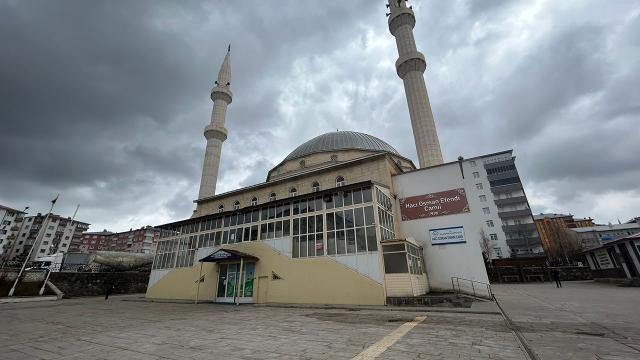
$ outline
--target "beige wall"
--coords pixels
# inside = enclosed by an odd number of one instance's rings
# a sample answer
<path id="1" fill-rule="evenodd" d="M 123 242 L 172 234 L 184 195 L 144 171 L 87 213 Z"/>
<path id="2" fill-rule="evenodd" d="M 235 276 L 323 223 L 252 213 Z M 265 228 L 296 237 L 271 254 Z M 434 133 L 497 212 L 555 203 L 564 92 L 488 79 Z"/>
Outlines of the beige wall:
<path id="1" fill-rule="evenodd" d="M 256 280 L 254 286 L 254 300 L 262 303 L 342 304 L 382 305 L 385 303 L 384 290 L 382 285 L 327 257 L 292 259 L 280 254 L 263 242 L 246 242 L 237 244 L 225 245 L 224 249 L 234 249 L 254 256 L 260 259 L 256 264 Z M 190 268 L 174 269 L 148 289 L 145 297 L 153 299 L 195 299 L 196 280 L 198 276 L 199 266 Z M 217 277 L 215 266 L 211 264 L 205 264 L 205 282 L 201 284 L 200 301 L 213 301 Z M 272 271 L 278 274 L 283 280 L 271 280 Z"/>
<path id="2" fill-rule="evenodd" d="M 259 205 L 267 202 L 270 194 L 275 191 L 278 199 L 288 198 L 290 188 L 295 187 L 298 195 L 311 193 L 311 186 L 314 181 L 318 181 L 322 190 L 335 187 L 335 179 L 339 176 L 343 176 L 347 184 L 368 181 L 378 182 L 387 186 L 391 186 L 391 175 L 399 172 L 387 157 L 377 157 L 357 162 L 345 167 L 335 167 L 305 175 L 301 175 L 288 181 L 280 181 L 255 189 L 248 189 L 244 191 L 222 196 L 211 200 L 198 203 L 194 217 L 217 213 L 218 206 L 223 203 L 225 211 L 232 210 L 234 202 L 239 201 L 241 208 L 249 206 L 253 197 L 257 197 Z"/>
<path id="3" fill-rule="evenodd" d="M 399 274 L 385 274 L 385 280 L 386 292 L 388 297 L 406 297 L 417 296 L 425 294 L 428 292 L 428 286 L 426 274 L 419 275 L 415 275 L 408 273 L 401 273 Z"/>

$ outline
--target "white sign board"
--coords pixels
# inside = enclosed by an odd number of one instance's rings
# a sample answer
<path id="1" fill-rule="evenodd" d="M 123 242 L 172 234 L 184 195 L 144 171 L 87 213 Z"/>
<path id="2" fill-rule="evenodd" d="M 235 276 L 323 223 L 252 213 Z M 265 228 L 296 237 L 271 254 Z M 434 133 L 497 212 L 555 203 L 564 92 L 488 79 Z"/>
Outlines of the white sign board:
<path id="1" fill-rule="evenodd" d="M 459 243 L 465 243 L 464 230 L 462 226 L 457 227 L 439 228 L 434 229 L 430 229 L 430 236 L 432 245 L 437 245 Z"/>

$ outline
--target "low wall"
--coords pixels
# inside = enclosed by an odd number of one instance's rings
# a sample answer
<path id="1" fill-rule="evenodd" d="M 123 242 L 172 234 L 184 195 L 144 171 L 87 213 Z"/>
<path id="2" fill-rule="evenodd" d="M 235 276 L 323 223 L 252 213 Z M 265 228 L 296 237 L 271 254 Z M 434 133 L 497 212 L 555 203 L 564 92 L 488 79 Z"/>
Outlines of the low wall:
<path id="1" fill-rule="evenodd" d="M 560 277 L 561 281 L 590 280 L 594 278 L 589 267 L 584 266 L 582 267 L 495 267 L 488 270 L 491 283 L 529 282 L 553 281 L 551 275 L 552 271 L 557 269 L 560 273 Z"/>
<path id="2" fill-rule="evenodd" d="M 65 297 L 88 296 L 95 296 L 104 295 L 108 286 L 113 286 L 112 294 L 126 294 L 145 293 L 149 277 L 149 273 L 137 272 L 81 273 L 53 272 L 50 277 L 50 281 L 64 293 Z"/>

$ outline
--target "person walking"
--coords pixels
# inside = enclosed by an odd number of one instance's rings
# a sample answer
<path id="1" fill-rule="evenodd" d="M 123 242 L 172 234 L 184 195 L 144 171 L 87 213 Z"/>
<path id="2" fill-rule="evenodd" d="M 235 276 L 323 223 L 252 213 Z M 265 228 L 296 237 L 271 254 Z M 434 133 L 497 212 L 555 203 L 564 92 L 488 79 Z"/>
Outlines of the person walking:
<path id="1" fill-rule="evenodd" d="M 111 294 L 114 288 L 115 287 L 111 284 L 110 284 L 106 287 L 105 294 L 105 300 L 108 300 L 109 295 Z"/>
<path id="2" fill-rule="evenodd" d="M 552 272 L 552 277 L 556 284 L 557 288 L 562 288 L 562 286 L 560 278 L 560 273 L 558 269 L 554 269 Z"/>

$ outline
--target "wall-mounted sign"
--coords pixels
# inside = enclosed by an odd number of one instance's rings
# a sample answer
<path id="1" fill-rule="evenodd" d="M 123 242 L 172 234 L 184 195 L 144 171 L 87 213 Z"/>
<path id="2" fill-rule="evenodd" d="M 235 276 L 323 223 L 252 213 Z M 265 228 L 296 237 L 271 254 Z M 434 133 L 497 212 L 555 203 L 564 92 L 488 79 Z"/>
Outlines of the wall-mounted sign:
<path id="1" fill-rule="evenodd" d="M 432 245 L 439 245 L 457 243 L 465 243 L 464 230 L 462 226 L 457 227 L 439 228 L 429 230 Z"/>
<path id="2" fill-rule="evenodd" d="M 462 188 L 450 190 L 405 198 L 400 199 L 401 216 L 403 221 L 447 215 L 470 212 L 465 190 Z"/>

